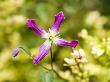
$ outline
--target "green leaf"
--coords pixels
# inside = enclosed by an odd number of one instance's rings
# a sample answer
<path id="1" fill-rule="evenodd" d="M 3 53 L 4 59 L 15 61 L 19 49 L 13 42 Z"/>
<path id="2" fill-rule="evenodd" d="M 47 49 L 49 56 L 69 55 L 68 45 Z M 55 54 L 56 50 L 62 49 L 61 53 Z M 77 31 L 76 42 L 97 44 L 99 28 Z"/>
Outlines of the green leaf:
<path id="1" fill-rule="evenodd" d="M 42 72 L 41 75 L 41 82 L 53 82 L 54 80 L 54 72 L 53 71 L 50 71 L 46 72 Z"/>

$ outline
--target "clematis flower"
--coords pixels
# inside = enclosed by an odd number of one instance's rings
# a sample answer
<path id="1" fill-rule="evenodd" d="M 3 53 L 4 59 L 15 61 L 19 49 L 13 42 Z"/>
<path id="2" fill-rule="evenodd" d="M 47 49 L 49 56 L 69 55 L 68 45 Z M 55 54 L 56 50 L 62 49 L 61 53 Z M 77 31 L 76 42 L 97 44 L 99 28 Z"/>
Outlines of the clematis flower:
<path id="1" fill-rule="evenodd" d="M 69 46 L 75 48 L 77 46 L 78 42 L 78 40 L 74 40 L 70 41 L 64 40 L 64 39 L 59 37 L 59 28 L 61 24 L 65 18 L 63 12 L 61 12 L 63 11 L 59 12 L 55 15 L 55 19 L 53 24 L 52 25 L 52 26 L 49 30 L 49 32 L 47 32 L 43 29 L 37 25 L 34 19 L 28 19 L 26 22 L 26 23 L 29 29 L 30 28 L 31 29 L 42 38 L 45 38 L 46 40 L 41 46 L 38 54 L 37 57 L 35 57 L 33 61 L 35 65 L 36 64 L 39 63 L 49 52 L 52 45 L 53 44 L 55 44 L 61 46 Z"/>

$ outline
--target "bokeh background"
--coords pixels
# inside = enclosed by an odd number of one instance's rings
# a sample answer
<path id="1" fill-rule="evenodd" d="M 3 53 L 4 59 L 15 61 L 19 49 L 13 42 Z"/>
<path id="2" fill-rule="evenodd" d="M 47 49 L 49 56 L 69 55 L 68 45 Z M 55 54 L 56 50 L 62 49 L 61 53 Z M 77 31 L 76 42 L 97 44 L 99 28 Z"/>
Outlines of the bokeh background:
<path id="1" fill-rule="evenodd" d="M 71 49 L 68 47 L 63 47 L 53 46 L 53 60 L 54 66 L 57 70 L 58 74 L 62 77 L 60 78 L 59 76 L 55 75 L 54 79 L 50 80 L 51 78 L 50 79 L 51 74 L 46 72 L 43 68 L 38 65 L 34 65 L 32 61 L 28 55 L 27 56 L 25 52 L 21 51 L 20 51 L 19 55 L 15 58 L 12 57 L 12 50 L 20 45 L 22 45 L 26 47 L 36 56 L 38 52 L 40 46 L 44 41 L 44 39 L 42 39 L 38 36 L 31 30 L 26 27 L 26 19 L 32 18 L 37 20 L 38 25 L 39 25 L 48 31 L 48 30 L 51 26 L 54 20 L 54 16 L 57 12 L 62 11 L 63 11 L 65 15 L 65 19 L 60 28 L 60 36 L 68 40 L 76 39 L 80 41 L 80 43 L 77 47 L 76 49 L 82 48 L 85 52 L 88 61 L 84 66 L 85 71 L 89 71 L 86 75 L 87 82 L 110 82 L 110 0 L 0 0 L 0 82 L 53 82 L 51 81 L 58 82 L 75 82 L 74 77 L 75 75 L 71 73 L 71 72 L 70 68 L 64 66 L 64 58 L 66 57 L 70 57 Z M 48 68 L 50 68 L 50 54 L 43 59 L 40 63 Z M 81 82 L 83 81 L 78 81 Z"/>

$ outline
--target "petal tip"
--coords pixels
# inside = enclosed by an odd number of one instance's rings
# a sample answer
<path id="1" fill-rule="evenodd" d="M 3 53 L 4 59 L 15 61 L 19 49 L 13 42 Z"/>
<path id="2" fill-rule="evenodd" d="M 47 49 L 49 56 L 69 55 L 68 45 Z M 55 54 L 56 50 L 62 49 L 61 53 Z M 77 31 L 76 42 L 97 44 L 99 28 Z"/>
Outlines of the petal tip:
<path id="1" fill-rule="evenodd" d="M 30 22 L 34 22 L 36 20 L 34 19 L 28 19 L 27 18 L 26 23 Z"/>
<path id="2" fill-rule="evenodd" d="M 31 25 L 36 24 L 35 19 L 28 19 L 26 20 L 26 24 L 29 28 L 32 27 L 34 27 Z"/>
<path id="3" fill-rule="evenodd" d="M 79 40 L 75 40 L 71 41 L 71 47 L 75 48 L 79 43 Z"/>
<path id="4" fill-rule="evenodd" d="M 57 17 L 63 17 L 61 18 L 65 19 L 64 14 L 61 10 L 60 12 L 59 12 L 54 16 Z"/>
<path id="5" fill-rule="evenodd" d="M 38 62 L 35 58 L 33 61 L 33 64 L 38 64 L 39 62 L 39 60 Z"/>

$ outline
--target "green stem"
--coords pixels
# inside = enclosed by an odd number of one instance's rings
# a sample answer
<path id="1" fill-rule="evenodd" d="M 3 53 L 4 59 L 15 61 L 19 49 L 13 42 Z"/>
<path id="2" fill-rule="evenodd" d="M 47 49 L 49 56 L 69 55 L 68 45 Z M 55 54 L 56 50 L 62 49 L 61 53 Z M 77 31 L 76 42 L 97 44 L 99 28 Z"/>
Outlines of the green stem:
<path id="1" fill-rule="evenodd" d="M 20 46 L 19 48 L 23 50 L 23 51 L 27 53 L 27 55 L 28 55 L 32 58 L 30 59 L 34 59 L 34 57 L 31 52 L 27 49 L 23 48 L 25 47 Z"/>
<path id="2" fill-rule="evenodd" d="M 67 82 L 70 82 L 68 80 L 60 76 L 58 72 L 54 69 L 53 68 L 53 72 L 61 79 Z"/>
<path id="3" fill-rule="evenodd" d="M 38 64 L 38 65 L 47 70 L 49 71 L 51 70 L 47 68 L 40 64 Z"/>
<path id="4" fill-rule="evenodd" d="M 52 48 L 50 48 L 50 52 L 51 58 L 51 68 L 53 71 L 53 57 L 52 52 Z"/>

